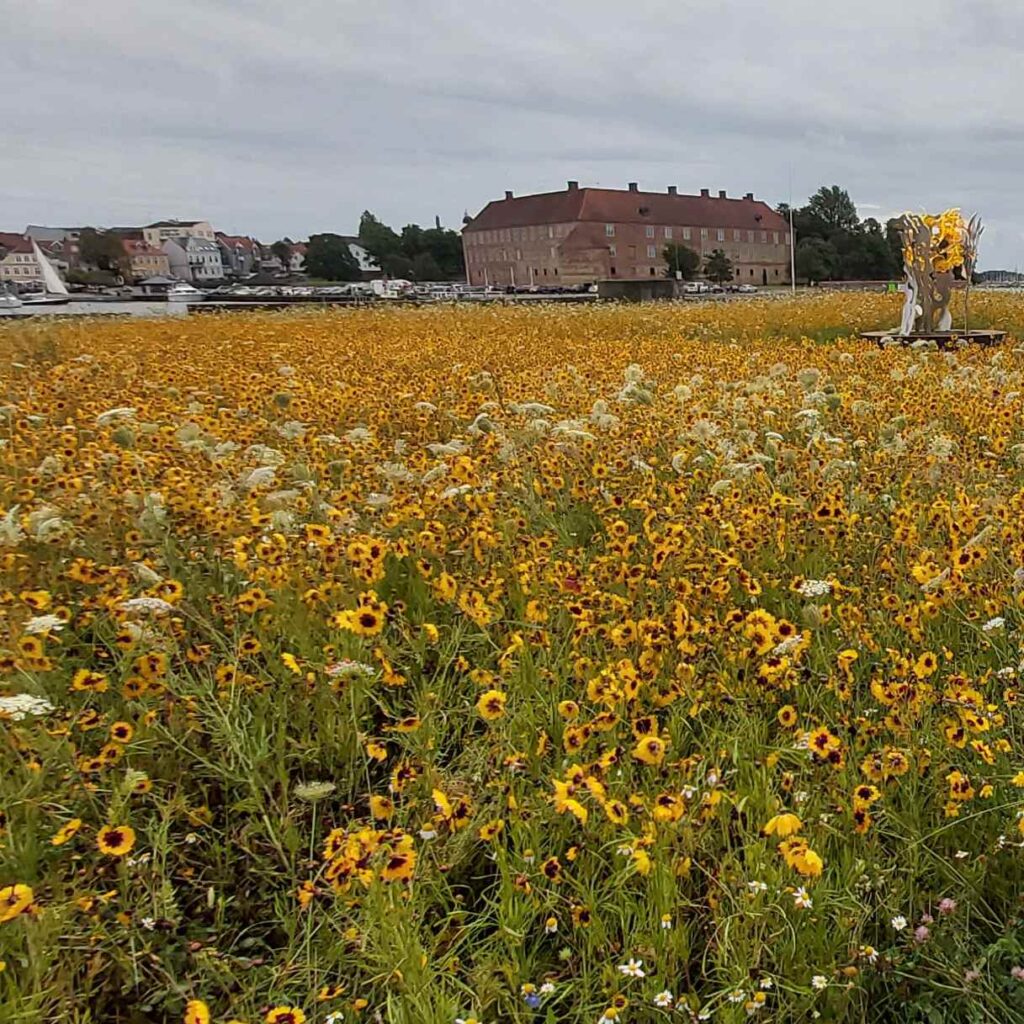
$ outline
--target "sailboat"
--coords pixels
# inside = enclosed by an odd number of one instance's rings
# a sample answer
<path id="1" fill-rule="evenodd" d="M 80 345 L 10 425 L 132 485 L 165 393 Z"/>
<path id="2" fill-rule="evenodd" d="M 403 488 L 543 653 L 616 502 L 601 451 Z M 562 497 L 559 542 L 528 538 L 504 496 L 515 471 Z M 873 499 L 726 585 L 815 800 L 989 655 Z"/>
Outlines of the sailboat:
<path id="1" fill-rule="evenodd" d="M 34 237 L 31 241 L 33 254 L 42 271 L 44 289 L 43 293 L 34 293 L 23 295 L 21 299 L 24 305 L 48 305 L 67 304 L 70 300 L 69 292 L 64 283 L 50 262 L 40 249 Z"/>

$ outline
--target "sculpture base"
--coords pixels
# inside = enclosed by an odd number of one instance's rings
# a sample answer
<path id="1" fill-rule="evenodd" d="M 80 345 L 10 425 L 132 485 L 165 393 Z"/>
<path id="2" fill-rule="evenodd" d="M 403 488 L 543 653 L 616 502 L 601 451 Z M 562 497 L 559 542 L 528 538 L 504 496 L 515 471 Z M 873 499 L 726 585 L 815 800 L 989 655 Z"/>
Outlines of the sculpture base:
<path id="1" fill-rule="evenodd" d="M 974 343 L 987 346 L 1001 343 L 1006 337 L 1006 331 L 998 330 L 976 329 L 969 331 L 950 331 L 918 332 L 902 335 L 897 331 L 870 331 L 859 334 L 862 339 L 876 342 L 880 345 L 891 344 L 911 345 L 919 341 L 934 341 L 940 349 L 952 348 L 962 344 Z"/>

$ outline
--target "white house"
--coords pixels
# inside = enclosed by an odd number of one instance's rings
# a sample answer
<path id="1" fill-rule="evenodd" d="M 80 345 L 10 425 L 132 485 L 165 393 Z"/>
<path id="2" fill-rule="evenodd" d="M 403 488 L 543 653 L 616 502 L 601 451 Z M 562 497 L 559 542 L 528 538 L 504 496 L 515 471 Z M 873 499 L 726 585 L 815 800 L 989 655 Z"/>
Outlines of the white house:
<path id="1" fill-rule="evenodd" d="M 165 240 L 162 247 L 168 258 L 171 275 L 181 280 L 196 283 L 224 280 L 225 274 L 220 245 L 215 241 L 196 236 L 178 237 Z"/>

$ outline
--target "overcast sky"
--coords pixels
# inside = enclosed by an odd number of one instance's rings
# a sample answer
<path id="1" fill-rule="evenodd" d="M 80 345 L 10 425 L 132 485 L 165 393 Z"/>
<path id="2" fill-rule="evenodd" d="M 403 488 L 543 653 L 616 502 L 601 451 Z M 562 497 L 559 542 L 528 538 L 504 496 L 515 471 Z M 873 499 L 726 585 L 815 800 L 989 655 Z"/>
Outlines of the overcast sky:
<path id="1" fill-rule="evenodd" d="M 0 131 L 0 230 L 23 230 L 26 224 L 132 224 L 163 217 L 208 218 L 218 229 L 271 239 L 323 230 L 352 232 L 366 207 L 396 227 L 412 221 L 453 226 L 510 187 L 517 193 L 558 189 L 571 177 L 589 185 L 728 189 L 730 196 L 752 191 L 773 204 L 792 195 L 799 204 L 822 183 L 848 187 L 863 217 L 958 205 L 986 220 L 980 263 L 983 268 L 1024 266 L 1024 103 L 1021 98 L 1024 6 L 1011 0 L 774 0 L 701 0 L 559 0 L 0 0 L 2 127 Z"/>

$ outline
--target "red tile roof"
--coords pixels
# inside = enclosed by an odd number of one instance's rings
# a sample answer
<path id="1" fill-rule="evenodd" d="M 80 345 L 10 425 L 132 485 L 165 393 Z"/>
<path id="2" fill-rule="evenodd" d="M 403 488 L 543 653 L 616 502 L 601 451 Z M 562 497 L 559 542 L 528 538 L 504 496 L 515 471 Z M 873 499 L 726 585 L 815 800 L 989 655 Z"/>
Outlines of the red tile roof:
<path id="1" fill-rule="evenodd" d="M 24 251 L 19 248 L 15 248 L 26 242 L 26 236 L 15 232 L 0 232 L 0 247 L 12 251 Z"/>
<path id="2" fill-rule="evenodd" d="M 8 253 L 29 254 L 34 252 L 30 239 L 17 236 L 6 235 L 0 239 L 0 243 Z"/>
<path id="3" fill-rule="evenodd" d="M 216 240 L 231 248 L 239 248 L 251 252 L 255 252 L 259 247 L 259 243 L 254 239 L 247 236 L 233 236 L 220 232 L 215 232 Z"/>
<path id="4" fill-rule="evenodd" d="M 524 226 L 582 221 L 612 223 L 642 223 L 755 230 L 788 230 L 785 219 L 763 202 L 750 198 L 732 198 L 591 188 L 584 187 L 567 190 L 492 201 L 465 227 L 464 231 L 490 230 Z"/>

